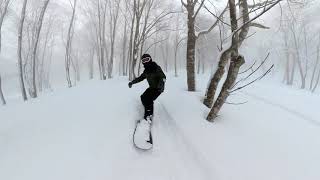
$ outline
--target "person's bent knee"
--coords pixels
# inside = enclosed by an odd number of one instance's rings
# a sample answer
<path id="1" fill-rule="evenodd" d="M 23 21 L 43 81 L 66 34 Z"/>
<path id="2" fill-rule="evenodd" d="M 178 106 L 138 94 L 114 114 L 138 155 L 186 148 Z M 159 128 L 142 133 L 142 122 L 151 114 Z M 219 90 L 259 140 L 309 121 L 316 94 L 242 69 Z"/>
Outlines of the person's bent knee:
<path id="1" fill-rule="evenodd" d="M 142 104 L 145 104 L 143 105 L 147 104 L 147 100 L 145 96 L 143 95 L 140 96 L 140 97 Z"/>

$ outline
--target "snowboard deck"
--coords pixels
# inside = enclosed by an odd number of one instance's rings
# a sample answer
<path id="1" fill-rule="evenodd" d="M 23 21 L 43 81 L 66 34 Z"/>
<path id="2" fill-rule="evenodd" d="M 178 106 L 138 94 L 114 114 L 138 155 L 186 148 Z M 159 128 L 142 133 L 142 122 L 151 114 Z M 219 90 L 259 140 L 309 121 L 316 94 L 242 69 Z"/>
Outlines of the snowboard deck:
<path id="1" fill-rule="evenodd" d="M 147 130 L 149 134 L 149 139 L 151 140 L 147 141 L 146 142 L 143 138 L 142 140 L 141 134 L 140 136 L 137 132 L 138 127 L 139 129 L 140 122 L 143 120 L 138 120 L 136 123 L 133 135 L 133 143 L 135 147 L 136 148 L 140 150 L 142 150 L 147 151 L 152 149 L 153 147 L 153 141 L 151 129 L 152 127 L 152 122 L 149 129 L 147 129 Z"/>

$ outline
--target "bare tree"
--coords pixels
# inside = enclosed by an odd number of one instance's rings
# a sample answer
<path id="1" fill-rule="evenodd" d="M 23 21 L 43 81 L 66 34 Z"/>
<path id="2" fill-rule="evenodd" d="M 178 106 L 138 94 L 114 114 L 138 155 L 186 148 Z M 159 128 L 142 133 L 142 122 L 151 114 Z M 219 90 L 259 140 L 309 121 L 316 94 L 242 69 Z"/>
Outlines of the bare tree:
<path id="1" fill-rule="evenodd" d="M 127 32 L 127 22 L 125 19 L 125 23 L 123 31 L 122 47 L 122 54 L 121 52 L 122 59 L 121 57 L 122 61 L 122 75 L 125 76 L 127 75 L 126 66 L 126 55 L 127 43 L 128 39 Z"/>
<path id="2" fill-rule="evenodd" d="M 203 59 L 202 61 L 201 55 L 200 48 L 197 48 L 196 58 L 198 63 L 197 64 L 197 74 L 200 74 L 200 70 L 201 66 Z"/>
<path id="3" fill-rule="evenodd" d="M 72 44 L 74 33 L 74 28 L 75 16 L 76 10 L 77 0 L 74 0 L 72 4 L 70 0 L 69 2 L 72 9 L 72 14 L 68 30 L 67 39 L 66 47 L 65 58 L 65 64 L 66 74 L 66 78 L 68 85 L 69 88 L 73 87 L 70 74 L 70 69 L 72 61 Z"/>
<path id="4" fill-rule="evenodd" d="M 184 38 L 178 39 L 181 37 L 177 36 L 176 36 L 174 44 L 175 44 L 174 49 L 174 63 L 175 77 L 178 77 L 178 62 L 177 58 L 178 52 L 179 47 L 181 44 L 186 38 Z"/>
<path id="5" fill-rule="evenodd" d="M 85 34 L 85 36 L 86 40 L 90 47 L 89 56 L 88 66 L 89 68 L 89 79 L 93 79 L 94 75 L 94 59 L 96 59 L 99 69 L 100 80 L 101 79 L 103 79 L 103 75 L 101 65 L 101 60 L 100 55 L 101 57 L 100 44 L 100 40 L 98 20 L 99 19 L 96 13 L 96 9 L 97 5 L 92 1 L 86 0 L 84 4 L 83 14 L 87 17 L 87 21 L 88 21 L 85 26 L 87 30 Z"/>
<path id="6" fill-rule="evenodd" d="M 188 91 L 194 91 L 196 90 L 195 73 L 195 49 L 196 43 L 195 24 L 195 20 L 200 10 L 204 4 L 205 0 L 202 0 L 198 8 L 196 10 L 196 6 L 199 0 L 187 0 L 187 3 L 182 0 L 181 1 L 182 5 L 185 7 L 188 13 L 188 30 L 187 49 L 187 79 Z"/>
<path id="7" fill-rule="evenodd" d="M 138 60 L 138 56 L 140 43 L 139 42 L 140 29 L 140 24 L 145 7 L 147 3 L 147 0 L 143 0 L 142 2 L 139 0 L 134 0 L 133 11 L 133 20 L 134 20 L 131 26 L 132 30 L 134 30 L 132 36 L 131 40 L 132 44 L 130 52 L 131 52 L 130 59 L 132 60 L 130 63 L 129 79 L 132 79 L 136 77 L 135 72 L 135 70 L 134 72 Z"/>
<path id="8" fill-rule="evenodd" d="M 285 57 L 286 61 L 284 65 L 284 72 L 283 81 L 288 85 L 292 85 L 297 81 L 300 85 L 301 89 L 307 88 L 312 91 L 316 78 L 318 63 L 317 59 L 314 55 L 313 50 L 317 51 L 317 45 L 312 40 L 315 34 L 318 34 L 317 30 L 313 30 L 316 28 L 311 28 L 312 22 L 312 18 L 305 18 L 309 14 L 308 9 L 309 5 L 312 5 L 312 1 L 301 1 L 287 1 L 287 5 L 282 8 L 281 21 L 281 30 L 283 31 L 282 36 L 284 43 L 283 45 L 284 49 L 283 53 Z M 299 78 L 296 78 L 295 75 L 299 75 Z M 310 67 L 314 65 L 312 70 Z"/>
<path id="9" fill-rule="evenodd" d="M 0 51 L 1 53 L 2 45 L 2 34 L 1 36 L 2 32 L 1 34 L 2 26 L 3 22 L 8 10 L 8 5 L 9 7 L 10 0 L 0 0 Z"/>
<path id="10" fill-rule="evenodd" d="M 94 61 L 95 51 L 96 47 L 93 45 L 91 45 L 89 52 L 89 58 L 88 56 L 89 60 L 88 64 L 89 70 L 89 79 L 93 79 L 94 77 L 94 63 L 93 59 Z"/>
<path id="11" fill-rule="evenodd" d="M 20 19 L 19 29 L 18 36 L 18 60 L 19 72 L 20 86 L 23 100 L 26 101 L 28 100 L 27 95 L 26 88 L 24 82 L 24 78 L 23 74 L 24 74 L 23 70 L 22 59 L 22 44 L 23 28 L 24 22 L 26 15 L 26 9 L 28 0 L 24 0 L 23 2 L 21 14 Z"/>
<path id="12" fill-rule="evenodd" d="M 36 77 L 37 65 L 36 63 L 38 47 L 40 35 L 41 29 L 42 29 L 43 21 L 48 5 L 50 1 L 51 0 L 46 0 L 41 10 L 39 18 L 36 25 L 35 33 L 34 37 L 35 41 L 34 45 L 32 47 L 32 60 L 31 64 L 32 70 L 32 88 L 30 92 L 32 94 L 30 94 L 32 98 L 36 98 L 38 96 L 37 89 L 36 81 L 37 81 Z"/>
<path id="13" fill-rule="evenodd" d="M 312 76 L 309 89 L 312 90 L 313 88 L 316 74 L 320 59 L 320 51 L 319 53 L 320 49 L 320 34 L 319 36 L 319 40 L 316 52 L 316 61 L 313 69 Z"/>
<path id="14" fill-rule="evenodd" d="M 6 103 L 6 99 L 5 101 L 4 95 L 2 89 L 2 79 L 0 74 L 0 98 L 1 100 L 3 105 L 7 104 Z"/>
<path id="15" fill-rule="evenodd" d="M 105 66 L 107 54 L 105 53 L 107 49 L 106 46 L 106 39 L 105 35 L 106 27 L 106 12 L 107 4 L 106 2 L 102 2 L 99 0 L 98 1 L 98 30 L 99 48 L 99 62 L 100 72 L 100 76 L 102 80 L 106 80 L 106 68 Z"/>
<path id="16" fill-rule="evenodd" d="M 159 11 L 157 9 L 161 4 L 159 0 L 134 0 L 132 5 L 126 0 L 127 7 L 131 7 L 130 20 L 131 18 L 129 43 L 128 54 L 129 75 L 129 79 L 132 79 L 137 76 L 135 71 L 138 63 L 141 64 L 138 60 L 140 55 L 145 52 L 144 48 L 146 41 L 154 35 L 156 36 L 159 31 L 163 31 L 166 27 L 161 24 L 165 18 L 169 15 L 173 13 L 173 12 L 166 9 Z"/>
<path id="17" fill-rule="evenodd" d="M 240 67 L 244 62 L 244 58 L 243 57 L 238 55 L 239 41 L 239 35 L 237 31 L 238 27 L 237 17 L 237 13 L 235 0 L 229 0 L 228 2 L 230 14 L 230 19 L 232 31 L 232 40 L 229 50 L 228 48 L 225 52 L 228 50 L 232 53 L 231 55 L 233 62 L 228 74 L 228 77 L 214 105 L 207 117 L 207 120 L 212 121 L 213 121 L 216 116 L 217 118 L 217 115 L 225 101 L 229 95 L 228 91 L 231 88 L 235 81 Z M 223 72 L 222 72 L 221 76 L 225 73 Z M 220 60 L 219 64 L 222 61 Z"/>
<path id="18" fill-rule="evenodd" d="M 298 38 L 296 31 L 295 26 L 293 23 L 290 29 L 292 33 L 294 42 L 295 54 L 296 52 L 295 56 L 297 64 L 298 64 L 299 72 L 301 80 L 301 89 L 304 89 L 306 85 L 307 70 L 304 70 L 302 61 L 301 59 L 300 48 L 299 44 L 301 44 L 298 42 L 299 36 Z"/>
<path id="19" fill-rule="evenodd" d="M 109 25 L 110 43 L 110 57 L 108 63 L 108 78 L 111 78 L 112 76 L 113 69 L 114 63 L 114 54 L 115 44 L 117 32 L 117 28 L 119 13 L 120 0 L 116 0 L 118 1 L 110 1 L 109 4 L 109 16 L 110 20 Z"/>
<path id="20" fill-rule="evenodd" d="M 284 74 L 283 81 L 286 82 L 287 85 L 290 85 L 291 81 L 290 83 L 290 68 L 291 62 L 290 64 L 291 60 L 290 58 L 291 52 L 290 54 L 289 39 L 288 34 L 286 30 L 287 29 L 282 29 L 283 39 L 284 43 L 285 59 L 286 60 L 285 65 L 285 70 Z"/>
<path id="21" fill-rule="evenodd" d="M 212 107 L 210 112 L 207 117 L 207 121 L 213 121 L 217 117 L 218 113 L 230 94 L 231 89 L 233 88 L 237 78 L 241 65 L 243 65 L 245 61 L 243 56 L 239 55 L 239 48 L 243 42 L 246 38 L 249 31 L 250 26 L 266 28 L 262 25 L 254 23 L 252 23 L 254 20 L 261 16 L 272 8 L 282 0 L 273 1 L 273 3 L 263 6 L 263 10 L 259 13 L 252 19 L 249 18 L 249 6 L 246 0 L 239 0 L 239 4 L 241 24 L 239 26 L 238 21 L 237 12 L 235 0 L 229 0 L 228 3 L 230 14 L 230 18 L 232 34 L 232 38 L 231 43 L 229 47 L 223 51 L 220 57 L 219 64 L 218 68 L 210 82 L 209 88 L 214 86 L 214 91 L 215 91 L 220 80 L 221 80 L 225 70 L 224 70 L 229 58 L 231 57 L 231 63 L 228 72 L 226 81 L 225 81 L 217 99 Z M 215 94 L 211 94 L 210 90 L 210 95 L 207 91 L 207 99 L 209 94 L 212 99 L 206 102 L 210 104 L 205 104 L 210 108 L 212 100 Z"/>
<path id="22" fill-rule="evenodd" d="M 38 43 L 41 48 L 40 47 L 38 51 L 37 62 L 38 60 L 37 67 L 37 78 L 38 88 L 39 92 L 42 92 L 45 88 L 49 87 L 50 82 L 49 75 L 51 62 L 50 61 L 51 56 L 52 52 L 52 42 L 54 42 L 54 35 L 53 31 L 54 31 L 53 27 L 56 23 L 55 18 L 57 18 L 53 15 L 49 15 L 47 19 L 44 20 L 44 25 L 41 36 L 41 41 Z"/>
<path id="23" fill-rule="evenodd" d="M 106 74 L 109 50 L 107 46 L 106 26 L 107 18 L 107 14 L 108 2 L 110 1 L 104 0 L 86 0 L 86 14 L 89 19 L 90 29 L 91 36 L 92 35 L 94 35 L 93 39 L 94 39 L 95 52 L 98 64 L 100 80 L 106 80 L 107 78 L 107 72 Z"/>
<path id="24" fill-rule="evenodd" d="M 312 90 L 312 92 L 315 92 L 319 84 L 320 80 L 320 70 L 319 68 L 318 76 L 316 81 Z"/>
<path id="25" fill-rule="evenodd" d="M 271 9 L 276 5 L 281 2 L 281 0 L 267 1 L 263 3 L 258 3 L 253 5 L 249 5 L 246 0 L 239 0 L 239 5 L 241 10 L 240 12 L 240 16 L 242 20 L 242 25 L 237 29 L 234 22 L 234 28 L 231 24 L 232 33 L 232 38 L 235 38 L 235 34 L 239 33 L 237 43 L 231 43 L 230 47 L 221 52 L 219 61 L 218 66 L 215 72 L 211 78 L 208 88 L 205 95 L 204 103 L 207 107 L 211 107 L 213 103 L 213 100 L 215 96 L 218 85 L 223 76 L 225 72 L 225 68 L 229 61 L 230 57 L 232 57 L 232 53 L 241 46 L 243 42 L 246 38 L 248 34 L 250 27 L 255 27 L 262 28 L 266 29 L 267 27 L 257 23 L 252 22 L 261 16 Z M 257 13 L 253 18 L 249 17 L 250 13 Z M 236 2 L 229 2 L 229 10 L 231 8 L 230 3 L 233 4 Z M 230 21 L 237 21 L 237 19 L 232 20 L 232 16 Z M 259 13 L 256 12 L 260 10 Z M 248 8 L 251 7 L 251 10 Z"/>
<path id="26" fill-rule="evenodd" d="M 185 3 L 184 0 L 181 0 L 182 5 L 186 8 L 187 12 L 187 16 L 188 21 L 187 22 L 188 26 L 187 51 L 186 59 L 187 65 L 187 79 L 188 91 L 195 91 L 196 87 L 195 76 L 195 65 L 196 43 L 198 38 L 209 33 L 217 26 L 223 15 L 226 12 L 227 8 L 224 9 L 220 15 L 221 16 L 218 16 L 211 12 L 204 4 L 206 0 L 201 0 L 201 2 L 198 1 L 200 0 L 187 0 Z M 206 30 L 205 30 L 198 32 L 195 31 L 195 25 L 197 16 L 203 7 L 211 13 L 217 20 Z M 197 8 L 197 4 L 199 4 L 198 6 Z"/>
<path id="27" fill-rule="evenodd" d="M 11 0 L 0 0 L 0 51 L 1 53 L 1 48 L 2 44 L 1 46 L 2 42 L 1 44 L 2 38 L 2 32 L 1 32 L 4 19 L 7 13 L 8 8 L 10 1 Z M 6 102 L 3 94 L 1 80 L 1 74 L 0 77 L 0 97 L 2 101 L 3 104 L 6 104 Z"/>
<path id="28" fill-rule="evenodd" d="M 184 37 L 181 37 L 180 26 L 179 28 L 180 22 L 180 18 L 179 13 L 176 17 L 176 24 L 175 29 L 174 40 L 173 44 L 174 44 L 173 50 L 174 48 L 174 67 L 175 77 L 178 77 L 178 58 L 177 60 L 179 46 L 180 46 L 183 41 L 184 40 L 188 38 Z"/>
<path id="29" fill-rule="evenodd" d="M 106 74 L 107 51 L 106 42 L 107 42 L 106 37 L 106 25 L 107 5 L 107 1 L 103 0 L 98 0 L 96 1 L 90 1 L 91 3 L 91 10 L 90 8 L 91 14 L 91 20 L 94 26 L 96 36 L 97 48 L 97 55 L 98 63 L 100 78 L 102 80 L 106 80 L 107 75 Z"/>
<path id="30" fill-rule="evenodd" d="M 169 45 L 167 40 L 165 43 L 162 43 L 161 48 L 162 56 L 164 64 L 164 68 L 165 72 L 168 72 L 169 61 L 168 57 L 169 59 L 169 48 L 170 50 Z"/>
<path id="31" fill-rule="evenodd" d="M 313 74 L 312 72 L 312 77 L 310 85 L 310 90 L 312 90 L 312 92 L 316 92 L 315 91 L 319 84 L 320 78 L 320 68 L 318 68 L 318 66 L 320 62 L 320 34 L 319 36 L 319 40 L 317 48 L 316 57 L 316 64 L 314 65 Z M 319 70 L 317 78 L 314 77 L 316 77 L 317 69 L 317 68 L 319 69 L 318 72 Z"/>

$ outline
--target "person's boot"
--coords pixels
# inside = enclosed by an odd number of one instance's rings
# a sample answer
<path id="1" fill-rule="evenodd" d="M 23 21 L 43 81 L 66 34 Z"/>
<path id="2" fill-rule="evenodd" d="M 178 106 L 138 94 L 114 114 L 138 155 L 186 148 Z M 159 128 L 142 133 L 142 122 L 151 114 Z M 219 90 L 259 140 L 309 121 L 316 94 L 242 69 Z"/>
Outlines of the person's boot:
<path id="1" fill-rule="evenodd" d="M 152 122 L 152 114 L 153 114 L 152 110 L 145 110 L 144 120 L 145 118 L 146 120 L 149 116 L 149 118 Z"/>
<path id="2" fill-rule="evenodd" d="M 146 142 L 151 143 L 149 144 L 153 144 L 152 135 L 151 136 L 152 121 L 152 117 L 154 116 L 150 115 L 145 118 L 147 119 L 145 119 L 148 124 L 148 130 L 149 128 L 148 135 L 146 132 L 145 136 L 147 140 Z"/>

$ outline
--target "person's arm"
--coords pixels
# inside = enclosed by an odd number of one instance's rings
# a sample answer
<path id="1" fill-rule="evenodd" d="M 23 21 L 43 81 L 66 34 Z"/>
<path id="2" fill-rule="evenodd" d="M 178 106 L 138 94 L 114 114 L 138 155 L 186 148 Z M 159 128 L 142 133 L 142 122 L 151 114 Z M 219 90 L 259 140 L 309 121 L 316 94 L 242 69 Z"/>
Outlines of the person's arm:
<path id="1" fill-rule="evenodd" d="M 146 80 L 146 76 L 144 71 L 140 76 L 136 78 L 132 81 L 131 80 L 132 84 L 135 84 L 140 82 L 144 80 L 145 78 Z"/>
<path id="2" fill-rule="evenodd" d="M 158 66 L 158 70 L 157 74 L 158 72 L 158 77 L 160 77 L 158 87 L 158 89 L 162 92 L 164 91 L 166 79 L 166 76 L 162 70 L 160 66 Z"/>
<path id="3" fill-rule="evenodd" d="M 161 77 L 162 79 L 166 79 L 166 76 L 162 70 L 160 66 L 161 73 Z"/>
<path id="4" fill-rule="evenodd" d="M 128 84 L 131 89 L 132 85 L 140 82 L 144 80 L 145 78 L 146 80 L 146 76 L 144 71 L 140 76 L 134 79 L 133 81 L 129 82 L 129 84 Z"/>

